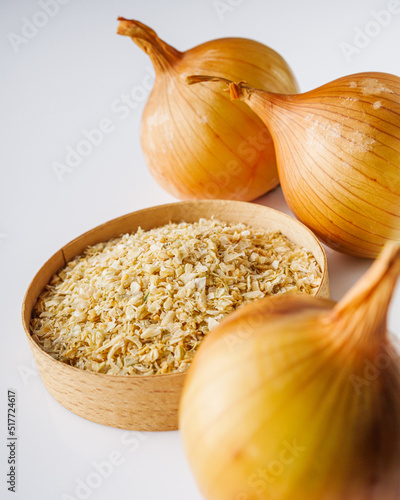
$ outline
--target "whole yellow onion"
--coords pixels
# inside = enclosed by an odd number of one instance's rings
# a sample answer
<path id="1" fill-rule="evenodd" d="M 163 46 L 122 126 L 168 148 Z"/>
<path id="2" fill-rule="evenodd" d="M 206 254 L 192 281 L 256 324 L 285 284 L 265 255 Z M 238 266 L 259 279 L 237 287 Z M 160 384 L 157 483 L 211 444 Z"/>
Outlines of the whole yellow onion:
<path id="1" fill-rule="evenodd" d="M 342 77 L 303 94 L 290 95 L 277 95 L 263 89 L 250 87 L 242 82 L 236 83 L 206 75 L 191 76 L 188 81 L 192 83 L 214 80 L 228 82 L 232 98 L 248 104 L 262 119 L 271 132 L 275 146 L 280 180 L 284 196 L 293 213 L 331 248 L 350 254 L 363 257 L 376 257 L 389 240 L 400 241 L 400 77 L 383 73 L 369 72 Z"/>
<path id="2" fill-rule="evenodd" d="M 290 69 L 282 57 L 269 47 L 255 41 L 241 38 L 226 38 L 209 41 L 184 52 L 180 52 L 160 39 L 153 30 L 138 21 L 120 18 L 118 33 L 129 37 L 150 56 L 156 72 L 155 84 L 144 110 L 141 125 L 141 142 L 147 164 L 155 180 L 170 193 L 180 199 L 196 199 L 209 198 L 247 200 L 255 199 L 279 184 L 274 147 L 270 134 L 260 118 L 244 104 L 237 105 L 230 102 L 229 95 L 223 94 L 205 84 L 192 89 L 185 82 L 186 76 L 200 72 L 208 72 L 231 79 L 244 78 L 253 85 L 284 94 L 297 92 L 297 84 Z"/>
<path id="3" fill-rule="evenodd" d="M 186 454 L 201 491 L 207 500 L 398 500 L 400 496 L 400 375 L 399 354 L 386 331 L 386 319 L 389 302 L 400 270 L 400 243 L 388 245 L 381 256 L 359 282 L 338 304 L 306 295 L 271 297 L 257 301 L 240 309 L 221 323 L 205 340 L 195 357 L 186 381 L 180 407 L 180 427 Z"/>

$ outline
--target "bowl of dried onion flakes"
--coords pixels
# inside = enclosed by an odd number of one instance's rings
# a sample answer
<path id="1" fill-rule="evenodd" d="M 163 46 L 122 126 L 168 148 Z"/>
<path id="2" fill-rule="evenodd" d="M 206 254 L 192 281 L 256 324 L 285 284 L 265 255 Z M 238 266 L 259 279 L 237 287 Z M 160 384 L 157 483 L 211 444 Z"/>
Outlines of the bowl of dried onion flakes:
<path id="1" fill-rule="evenodd" d="M 329 299 L 329 286 L 325 252 L 315 235 L 301 223 L 285 214 L 259 204 L 231 201 L 205 200 L 181 202 L 144 209 L 107 222 L 81 235 L 56 252 L 39 270 L 26 291 L 22 309 L 22 319 L 27 338 L 44 384 L 57 401 L 73 412 L 94 422 L 125 429 L 156 431 L 177 429 L 179 400 L 186 372 L 202 340 L 229 314 L 246 303 L 270 295 L 286 293 L 306 293 Z"/>

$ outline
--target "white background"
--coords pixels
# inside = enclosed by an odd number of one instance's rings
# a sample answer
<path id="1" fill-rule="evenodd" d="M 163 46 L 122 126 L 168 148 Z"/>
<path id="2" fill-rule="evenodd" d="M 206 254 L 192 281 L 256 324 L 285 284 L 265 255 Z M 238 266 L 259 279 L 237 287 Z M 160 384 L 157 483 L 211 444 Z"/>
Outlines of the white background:
<path id="1" fill-rule="evenodd" d="M 127 38 L 116 35 L 117 17 L 135 18 L 152 26 L 162 38 L 182 50 L 214 38 L 229 36 L 250 37 L 269 45 L 287 58 L 304 92 L 343 75 L 370 70 L 400 74 L 400 14 L 394 15 L 359 52 L 346 59 L 340 44 L 352 44 L 357 29 L 372 29 L 373 13 L 388 8 L 389 0 L 323 1 L 220 0 L 218 10 L 216 1 L 70 0 L 24 44 L 13 47 L 9 34 L 20 35 L 25 19 L 44 21 L 36 13 L 43 10 L 37 0 L 2 0 L 0 8 L 1 98 L 0 151 L 0 273 L 1 340 L 0 441 L 0 498 L 55 500 L 87 498 L 101 500 L 112 498 L 148 500 L 169 499 L 195 500 L 201 498 L 184 457 L 178 432 L 158 433 L 128 433 L 89 422 L 67 411 L 48 394 L 37 374 L 20 320 L 20 307 L 27 285 L 43 262 L 59 248 L 81 233 L 109 219 L 149 206 L 175 201 L 155 183 L 147 171 L 139 143 L 139 127 L 143 101 L 124 119 L 112 109 L 113 103 L 142 82 L 151 66 L 148 57 Z M 82 163 L 59 181 L 52 168 L 53 161 L 64 163 L 67 145 L 74 148 L 83 137 L 83 130 L 96 128 L 103 118 L 110 119 L 115 127 Z M 6 388 L 15 389 L 18 399 L 18 481 L 16 494 L 8 493 L 4 473 L 6 466 Z M 337 300 L 369 265 L 370 261 L 348 257 L 328 250 L 332 297 Z M 120 453 L 122 463 L 98 487 L 84 493 L 76 491 L 78 480 L 87 481 L 95 470 L 93 463 L 104 462 L 115 451 Z M 256 202 L 288 212 L 279 188 Z M 398 290 L 391 309 L 389 325 L 393 331 L 400 331 L 400 295 Z"/>

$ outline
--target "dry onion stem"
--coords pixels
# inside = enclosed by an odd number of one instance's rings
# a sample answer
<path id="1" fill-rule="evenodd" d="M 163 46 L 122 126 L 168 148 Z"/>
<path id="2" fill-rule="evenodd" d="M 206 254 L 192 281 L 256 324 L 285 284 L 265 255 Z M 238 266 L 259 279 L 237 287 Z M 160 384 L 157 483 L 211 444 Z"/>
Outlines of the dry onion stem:
<path id="1" fill-rule="evenodd" d="M 321 281 L 320 268 L 311 254 L 295 245 L 279 233 L 270 234 L 241 224 L 230 224 L 203 219 L 196 223 L 173 224 L 147 231 L 142 230 L 88 248 L 83 255 L 77 257 L 55 276 L 36 304 L 32 326 L 33 337 L 43 349 L 59 360 L 79 368 L 110 374 L 158 374 L 185 370 L 189 365 L 197 348 L 204 336 L 230 312 L 245 303 L 272 294 L 293 291 L 314 294 Z"/>
<path id="2" fill-rule="evenodd" d="M 274 148 L 270 134 L 259 117 L 245 106 L 231 103 L 228 96 L 216 91 L 208 86 L 199 86 L 195 89 L 188 87 L 185 82 L 186 75 L 196 72 L 210 72 L 231 79 L 244 78 L 253 85 L 284 94 L 297 92 L 297 84 L 290 69 L 282 57 L 270 48 L 256 41 L 240 38 L 227 38 L 209 41 L 184 52 L 180 52 L 159 38 L 152 29 L 138 21 L 119 18 L 118 33 L 129 37 L 148 54 L 155 68 L 156 78 L 153 89 L 144 109 L 141 125 L 141 142 L 147 164 L 155 180 L 170 193 L 180 199 L 224 199 L 253 200 L 279 184 Z"/>
<path id="3" fill-rule="evenodd" d="M 230 86 L 231 98 L 243 101 L 260 116 L 271 132 L 275 143 L 280 181 L 287 202 L 298 218 L 309 227 L 328 245 L 343 252 L 364 257 L 376 257 L 385 243 L 391 240 L 400 241 L 400 77 L 382 73 L 361 73 L 341 78 L 309 92 L 291 96 L 274 94 L 239 83 L 228 82 L 224 79 L 204 76 L 195 76 L 188 79 L 191 84 L 211 80 L 227 82 Z"/>
<path id="4" fill-rule="evenodd" d="M 400 496 L 400 365 L 399 352 L 388 335 L 386 327 L 388 306 L 400 271 L 400 243 L 390 243 L 369 270 L 345 297 L 336 305 L 330 301 L 304 295 L 271 297 L 249 304 L 224 320 L 203 343 L 188 373 L 181 402 L 180 427 L 187 456 L 204 497 L 208 500 L 230 500 L 238 498 L 256 500 L 398 500 Z"/>

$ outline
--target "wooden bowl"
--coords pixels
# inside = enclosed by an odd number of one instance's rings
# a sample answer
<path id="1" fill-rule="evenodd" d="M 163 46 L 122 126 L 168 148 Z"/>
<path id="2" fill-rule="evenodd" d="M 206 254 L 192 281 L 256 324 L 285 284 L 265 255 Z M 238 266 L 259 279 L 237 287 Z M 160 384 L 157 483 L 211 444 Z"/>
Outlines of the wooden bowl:
<path id="1" fill-rule="evenodd" d="M 194 222 L 202 218 L 214 217 L 229 222 L 240 222 L 274 231 L 279 230 L 296 244 L 303 246 L 313 253 L 323 272 L 323 278 L 317 293 L 319 297 L 329 298 L 329 289 L 326 256 L 321 245 L 313 233 L 301 223 L 285 214 L 260 205 L 242 202 L 209 200 L 182 202 L 159 206 L 138 211 L 107 222 L 85 233 L 72 241 L 55 253 L 40 269 L 29 286 L 24 299 L 22 310 L 22 319 L 27 338 L 44 384 L 55 399 L 72 412 L 97 423 L 125 429 L 149 431 L 176 430 L 178 426 L 178 406 L 185 373 L 174 373 L 162 375 L 144 376 L 137 375 L 121 376 L 102 374 L 79 369 L 56 360 L 41 349 L 31 336 L 30 323 L 33 308 L 38 297 L 53 275 L 87 247 L 120 235 L 124 233 L 136 231 L 139 226 L 146 230 L 172 222 Z"/>

